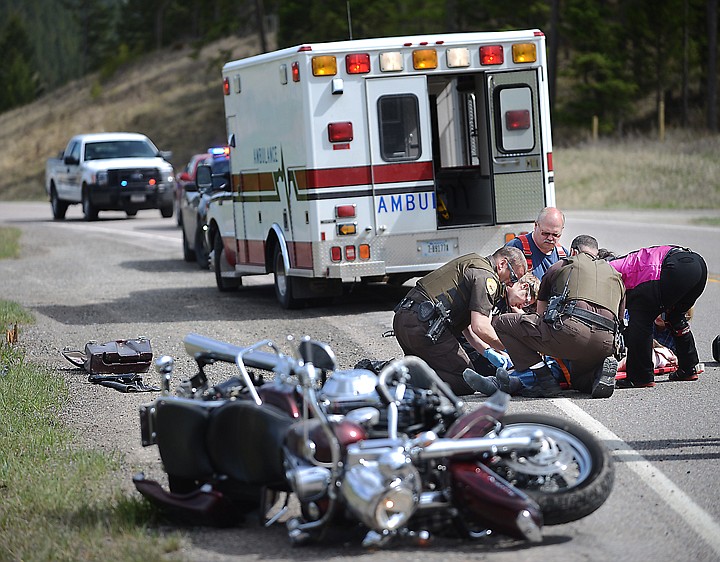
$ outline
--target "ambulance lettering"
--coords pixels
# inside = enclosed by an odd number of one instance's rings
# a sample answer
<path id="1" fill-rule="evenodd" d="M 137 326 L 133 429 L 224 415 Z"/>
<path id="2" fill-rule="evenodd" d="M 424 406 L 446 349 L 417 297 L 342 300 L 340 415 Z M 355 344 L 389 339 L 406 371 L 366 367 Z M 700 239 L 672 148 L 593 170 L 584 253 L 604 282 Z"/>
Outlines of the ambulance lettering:
<path id="1" fill-rule="evenodd" d="M 418 210 L 423 211 L 436 208 L 435 197 L 434 193 L 410 193 L 402 195 L 379 196 L 378 203 L 377 213 L 412 212 Z"/>
<path id="2" fill-rule="evenodd" d="M 253 149 L 253 160 L 254 164 L 278 163 L 278 146 L 270 146 L 268 147 L 258 147 Z"/>

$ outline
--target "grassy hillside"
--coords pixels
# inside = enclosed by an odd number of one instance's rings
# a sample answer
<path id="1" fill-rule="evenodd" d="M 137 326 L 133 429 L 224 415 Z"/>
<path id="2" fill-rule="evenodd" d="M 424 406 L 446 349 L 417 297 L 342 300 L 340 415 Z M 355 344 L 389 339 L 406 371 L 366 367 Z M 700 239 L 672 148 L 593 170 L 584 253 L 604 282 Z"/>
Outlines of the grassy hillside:
<path id="1" fill-rule="evenodd" d="M 46 199 L 43 185 L 45 160 L 61 151 L 72 135 L 87 132 L 127 130 L 145 133 L 163 150 L 172 150 L 175 169 L 181 169 L 192 154 L 225 142 L 221 73 L 222 63 L 260 52 L 256 39 L 228 38 L 209 45 L 198 51 L 189 47 L 155 53 L 120 70 L 110 79 L 101 83 L 96 75 L 70 84 L 25 107 L 0 115 L 0 200 Z M 709 136 L 692 132 L 670 131 L 664 143 L 652 138 L 607 139 L 596 142 L 571 143 L 568 136 L 556 130 L 554 134 L 554 163 L 558 204 L 564 208 L 621 208 L 720 209 L 720 136 Z M 573 139 L 581 136 L 574 130 Z"/>

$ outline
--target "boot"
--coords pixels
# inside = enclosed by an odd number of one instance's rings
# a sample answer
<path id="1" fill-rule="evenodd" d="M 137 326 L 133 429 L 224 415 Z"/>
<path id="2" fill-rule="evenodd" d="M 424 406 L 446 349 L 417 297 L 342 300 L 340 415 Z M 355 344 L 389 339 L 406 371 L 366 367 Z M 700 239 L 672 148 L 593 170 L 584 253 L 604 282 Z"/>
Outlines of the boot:
<path id="1" fill-rule="evenodd" d="M 468 367 L 463 373 L 463 378 L 470 388 L 487 396 L 491 396 L 501 388 L 496 377 L 484 377 Z"/>
<path id="2" fill-rule="evenodd" d="M 504 368 L 497 368 L 495 377 L 497 380 L 501 391 L 511 395 L 514 395 L 521 391 L 524 387 L 520 379 L 516 376 L 512 376 Z"/>
<path id="3" fill-rule="evenodd" d="M 602 364 L 597 371 L 593 382 L 591 394 L 592 398 L 609 398 L 613 394 L 615 387 L 615 378 L 617 371 L 618 361 L 611 356 L 604 359 Z"/>
<path id="4" fill-rule="evenodd" d="M 556 397 L 560 395 L 562 390 L 560 386 L 553 376 L 549 368 L 545 364 L 541 367 L 536 369 L 531 369 L 536 378 L 536 385 L 532 388 L 526 388 L 521 391 L 521 396 L 532 397 Z"/>

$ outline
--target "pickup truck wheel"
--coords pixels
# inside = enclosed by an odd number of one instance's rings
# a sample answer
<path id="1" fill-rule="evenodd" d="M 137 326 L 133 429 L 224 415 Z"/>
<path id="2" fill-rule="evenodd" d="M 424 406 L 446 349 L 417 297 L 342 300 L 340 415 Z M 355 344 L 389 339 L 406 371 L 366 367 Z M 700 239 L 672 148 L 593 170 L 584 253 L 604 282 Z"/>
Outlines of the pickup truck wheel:
<path id="1" fill-rule="evenodd" d="M 283 256 L 279 246 L 275 247 L 273 264 L 274 266 L 274 283 L 276 296 L 278 301 L 283 308 L 288 309 L 298 308 L 302 301 L 293 296 L 293 289 L 294 281 L 292 277 L 288 276 L 284 266 Z"/>
<path id="2" fill-rule="evenodd" d="M 173 216 L 174 210 L 173 206 L 171 204 L 170 206 L 162 207 L 160 209 L 161 216 L 164 218 L 170 218 Z"/>
<path id="3" fill-rule="evenodd" d="M 125 210 L 127 216 L 130 217 L 135 217 L 137 214 L 138 210 L 136 209 Z"/>
<path id="4" fill-rule="evenodd" d="M 83 190 L 82 199 L 82 208 L 84 217 L 86 221 L 95 221 L 98 217 L 98 211 L 95 207 L 90 200 L 89 194 L 87 188 Z"/>
<path id="5" fill-rule="evenodd" d="M 204 241 L 204 232 L 201 224 L 198 223 L 196 230 L 194 245 L 194 249 L 198 265 L 200 269 L 207 270 L 209 269 L 209 252 L 206 247 Z"/>
<path id="6" fill-rule="evenodd" d="M 59 220 L 64 219 L 69 205 L 69 202 L 61 201 L 58 197 L 56 190 L 53 185 L 51 188 L 51 206 L 53 214 L 54 219 Z"/>
<path id="7" fill-rule="evenodd" d="M 217 286 L 219 291 L 224 292 L 234 290 L 242 285 L 242 278 L 229 278 L 221 276 L 223 271 L 227 271 L 231 269 L 226 257 L 224 246 L 221 235 L 217 231 L 213 238 L 213 267 Z"/>
<path id="8" fill-rule="evenodd" d="M 183 255 L 184 261 L 189 262 L 196 261 L 195 251 L 189 246 L 186 234 L 184 227 L 183 226 L 182 233 Z"/>

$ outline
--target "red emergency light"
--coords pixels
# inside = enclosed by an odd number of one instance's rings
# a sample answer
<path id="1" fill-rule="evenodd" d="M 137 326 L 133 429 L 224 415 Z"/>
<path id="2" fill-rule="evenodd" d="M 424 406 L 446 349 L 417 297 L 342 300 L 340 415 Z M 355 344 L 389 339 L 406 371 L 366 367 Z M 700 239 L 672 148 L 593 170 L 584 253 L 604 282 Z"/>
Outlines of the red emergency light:
<path id="1" fill-rule="evenodd" d="M 503 49 L 501 45 L 489 45 L 480 47 L 480 61 L 482 65 L 498 65 L 503 64 L 504 58 Z"/>
<path id="2" fill-rule="evenodd" d="M 347 74 L 362 74 L 370 72 L 370 56 L 366 53 L 358 53 L 354 54 L 348 54 L 345 58 Z"/>
<path id="3" fill-rule="evenodd" d="M 525 109 L 526 110 L 512 110 L 505 113 L 506 128 L 509 130 L 526 130 L 530 128 L 530 111 Z"/>
<path id="4" fill-rule="evenodd" d="M 230 94 L 230 85 L 229 80 L 226 76 L 223 81 L 223 92 L 226 96 Z"/>
<path id="5" fill-rule="evenodd" d="M 296 60 L 296 62 L 293 62 L 291 66 L 291 70 L 292 78 L 294 82 L 299 82 L 300 80 L 300 75 L 299 64 Z"/>
<path id="6" fill-rule="evenodd" d="M 330 142 L 349 142 L 353 140 L 353 129 L 352 122 L 335 122 L 328 124 L 328 137 Z"/>

